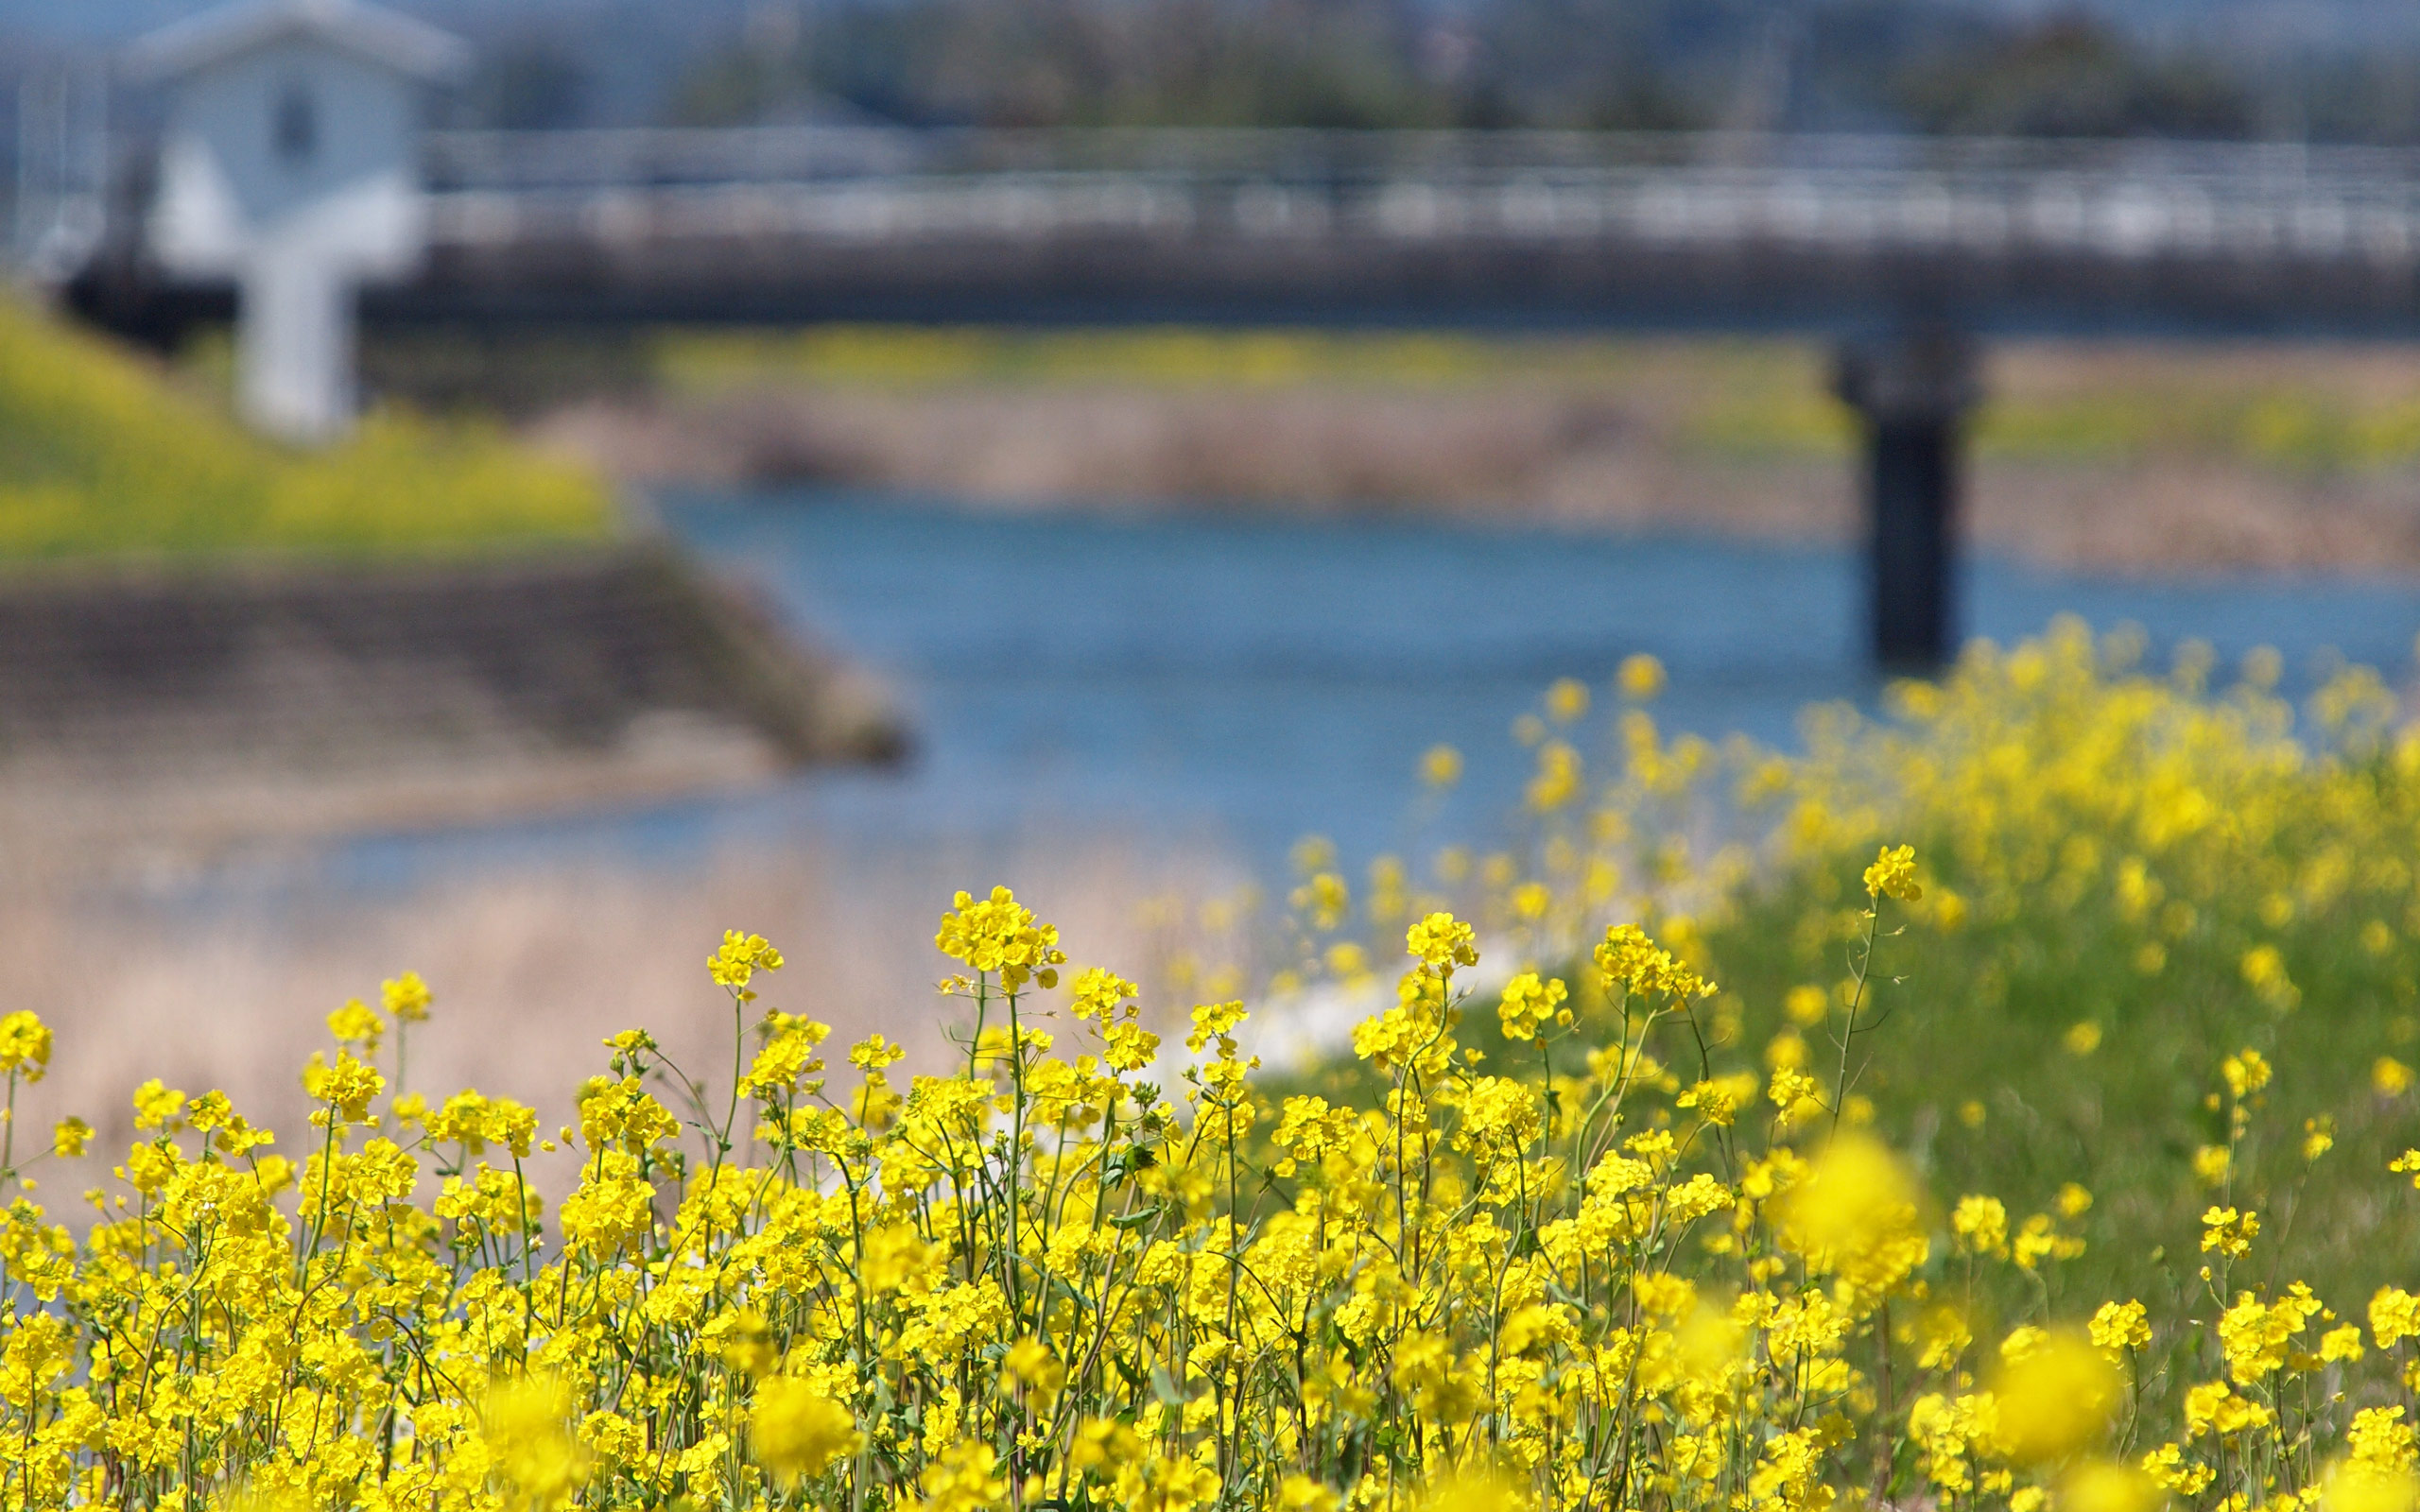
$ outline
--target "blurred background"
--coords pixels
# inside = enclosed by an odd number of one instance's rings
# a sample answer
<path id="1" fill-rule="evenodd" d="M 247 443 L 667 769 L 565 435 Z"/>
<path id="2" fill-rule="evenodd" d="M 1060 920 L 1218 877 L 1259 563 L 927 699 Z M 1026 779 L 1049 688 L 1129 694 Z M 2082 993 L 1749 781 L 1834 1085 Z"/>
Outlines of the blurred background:
<path id="1" fill-rule="evenodd" d="M 560 1114 L 603 1034 L 645 1022 L 679 1054 L 721 1032 L 702 961 L 727 924 L 768 933 L 791 954 L 781 1006 L 935 1045 L 931 921 L 954 889 L 1011 881 L 1075 942 L 1177 1004 L 1253 989 L 1303 841 L 1346 864 L 1495 845 L 1534 764 L 1515 729 L 1558 678 L 1608 691 L 1626 658 L 1658 659 L 1665 728 L 1790 746 L 1807 704 L 1875 706 L 1888 674 L 1932 668 L 1966 636 L 2022 637 L 2064 612 L 2233 658 L 2274 646 L 2295 688 L 2351 660 L 2408 683 L 2420 607 L 2420 9 L 2375 0 L 735 0 L 357 4 L 350 0 L 0 0 L 0 197 L 12 286 L 0 325 L 0 997 L 60 1026 L 52 1100 L 102 1126 L 144 1075 L 295 1117 L 294 1068 L 337 1004 L 416 969 L 440 1005 L 412 1062 L 432 1091 L 469 1081 Z M 1438 745 L 1460 753 L 1457 782 L 1422 782 Z"/>
<path id="2" fill-rule="evenodd" d="M 424 0 L 400 8 L 470 42 L 477 57 L 438 115 L 448 126 L 506 129 L 768 125 L 869 119 L 921 126 L 1188 126 L 1345 128 L 1789 129 L 2115 137 L 2141 134 L 2389 144 L 2420 134 L 2420 18 L 2389 0 L 1513 0 L 1429 5 L 1366 0 L 1225 5 L 1207 0 L 701 0 L 673 8 L 632 0 L 511 0 L 488 6 Z M 96 67 L 139 35 L 207 9 L 199 0 L 94 0 L 72 7 L 11 0 L 0 11 L 15 60 Z"/>

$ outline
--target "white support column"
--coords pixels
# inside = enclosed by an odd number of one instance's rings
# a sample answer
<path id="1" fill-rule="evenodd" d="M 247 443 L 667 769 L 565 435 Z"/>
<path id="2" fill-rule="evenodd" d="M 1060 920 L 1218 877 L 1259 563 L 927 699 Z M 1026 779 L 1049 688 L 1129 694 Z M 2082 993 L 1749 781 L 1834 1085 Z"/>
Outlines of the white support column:
<path id="1" fill-rule="evenodd" d="M 255 249 L 240 282 L 236 341 L 238 406 L 249 422 L 268 434 L 293 444 L 322 444 L 343 436 L 355 415 L 356 282 L 341 259 L 316 246 L 279 246 L 272 242 Z"/>

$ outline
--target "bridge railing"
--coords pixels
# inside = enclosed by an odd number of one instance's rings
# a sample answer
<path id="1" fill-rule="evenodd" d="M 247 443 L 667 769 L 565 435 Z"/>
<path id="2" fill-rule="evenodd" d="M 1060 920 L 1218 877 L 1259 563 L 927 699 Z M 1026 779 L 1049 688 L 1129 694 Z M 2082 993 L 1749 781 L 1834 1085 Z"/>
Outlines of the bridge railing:
<path id="1" fill-rule="evenodd" d="M 1662 171 L 1937 176 L 1963 181 L 2066 176 L 2284 184 L 2420 182 L 2420 151 L 2257 143 L 1966 138 L 1831 134 L 1130 129 L 941 129 L 850 126 L 774 128 L 435 132 L 424 144 L 427 179 L 436 190 L 527 189 L 784 181 L 848 177 L 1106 172 L 1355 181 L 1392 179 L 1486 180 L 1525 173 Z"/>
<path id="2" fill-rule="evenodd" d="M 2058 253 L 2131 261 L 2162 256 L 2321 260 L 2398 269 L 2420 264 L 2420 153 L 2271 145 L 1689 134 L 1200 130 L 929 131 L 860 128 L 435 134 L 427 145 L 440 239 L 485 245 L 534 238 L 614 240 L 780 235 L 838 240 L 1084 232 L 1285 237 L 1620 239 L 1649 243 Z"/>

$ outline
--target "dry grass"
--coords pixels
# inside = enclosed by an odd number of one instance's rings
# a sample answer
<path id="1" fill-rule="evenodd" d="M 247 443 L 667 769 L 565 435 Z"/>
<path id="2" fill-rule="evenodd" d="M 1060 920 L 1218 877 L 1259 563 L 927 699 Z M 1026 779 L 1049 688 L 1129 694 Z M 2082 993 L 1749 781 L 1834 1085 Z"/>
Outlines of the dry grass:
<path id="1" fill-rule="evenodd" d="M 1666 442 L 1654 420 L 1609 400 L 1519 390 L 1468 393 L 1339 391 L 1206 393 L 1047 388 L 913 392 L 828 389 L 769 390 L 642 405 L 595 401 L 543 421 L 538 436 L 636 480 L 746 485 L 831 482 L 942 492 L 1008 507 L 1179 502 L 1319 513 L 1380 510 L 1495 513 L 1525 520 L 1618 524 L 1667 524 L 1672 500 L 1692 499 L 1691 518 L 1720 528 L 1796 536 L 1837 529 L 1847 503 L 1806 491 L 1803 479 L 1835 474 L 1834 466 L 1684 457 Z"/>
<path id="2" fill-rule="evenodd" d="M 1115 369 L 1087 378 L 1078 348 L 950 345 L 938 357 L 904 335 L 896 352 L 862 335 L 836 345 L 717 351 L 719 366 L 641 398 L 593 399 L 537 421 L 533 435 L 626 479 L 735 485 L 837 484 L 941 492 L 1006 508 L 1201 507 L 1314 513 L 1415 512 L 1621 529 L 1679 528 L 1772 539 L 1840 540 L 1858 524 L 1848 419 L 1824 395 L 1822 353 L 1797 345 L 1673 341 L 1551 345 L 1449 352 L 1391 382 L 1354 347 L 1286 349 L 1273 366 L 1251 341 L 1184 347 L 1188 359 L 1156 379 L 1132 345 L 1102 335 L 1098 361 Z M 2420 350 L 2041 344 L 1994 349 L 1971 490 L 1974 533 L 1987 545 L 2055 566 L 2135 570 L 2340 566 L 2420 571 Z"/>

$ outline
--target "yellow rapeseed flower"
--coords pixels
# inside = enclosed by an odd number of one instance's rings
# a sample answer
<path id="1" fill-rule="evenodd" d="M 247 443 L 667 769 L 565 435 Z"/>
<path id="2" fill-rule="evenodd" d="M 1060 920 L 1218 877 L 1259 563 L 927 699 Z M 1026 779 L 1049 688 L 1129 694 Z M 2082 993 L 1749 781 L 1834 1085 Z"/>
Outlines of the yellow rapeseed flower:
<path id="1" fill-rule="evenodd" d="M 2420 1503 L 2420 1481 L 2408 1468 L 2385 1469 L 2348 1461 L 2334 1468 L 2324 1484 L 2317 1502 L 2320 1512 L 2412 1512 Z"/>
<path id="2" fill-rule="evenodd" d="M 2020 1463 L 2040 1464 L 2065 1460 L 2097 1442 L 2107 1431 L 2118 1401 L 2121 1382 L 2104 1355 L 2080 1330 L 2063 1329 L 2051 1332 L 2000 1366 L 1992 1387 L 1998 1413 L 1997 1436 L 2008 1456 Z"/>
<path id="3" fill-rule="evenodd" d="M 1952 1228 L 1962 1249 L 1974 1254 L 2003 1255 L 2007 1252 L 2008 1226 L 2004 1205 L 1996 1198 L 1981 1194 L 1971 1194 L 1961 1198 L 1952 1214 Z"/>
<path id="4" fill-rule="evenodd" d="M 786 1486 L 821 1475 L 836 1462 L 856 1452 L 863 1439 L 849 1410 L 805 1380 L 779 1375 L 759 1382 L 749 1416 L 749 1445 L 753 1457 Z"/>
<path id="5" fill-rule="evenodd" d="M 1862 1134 L 1841 1133 L 1812 1163 L 1807 1175 L 1781 1202 L 1784 1239 L 1814 1265 L 1871 1293 L 1893 1284 L 1926 1258 L 1927 1245 L 1920 1227 L 1917 1190 L 1903 1162 L 1879 1142 Z"/>
<path id="6" fill-rule="evenodd" d="M 2257 1213 L 2230 1207 L 2212 1206 L 2205 1211 L 2201 1219 L 2204 1230 L 2200 1247 L 2205 1252 L 2217 1252 L 2228 1258 L 2239 1258 L 2248 1252 L 2252 1241 L 2261 1231 Z"/>
<path id="7" fill-rule="evenodd" d="M 45 1074 L 52 1050 L 52 1033 L 37 1015 L 29 1011 L 18 1010 L 0 1018 L 0 1071 L 29 1083 L 41 1081 Z"/>
<path id="8" fill-rule="evenodd" d="M 1616 683 L 1622 696 L 1635 702 L 1653 700 L 1663 690 L 1667 681 L 1666 670 L 1658 659 L 1647 653 L 1634 653 L 1623 660 L 1617 670 Z"/>
<path id="9" fill-rule="evenodd" d="M 752 1001 L 755 995 L 749 986 L 756 972 L 778 971 L 786 964 L 782 955 L 764 936 L 735 930 L 725 930 L 720 947 L 708 962 L 710 977 L 718 986 L 726 988 L 741 1002 Z M 963 908 L 966 894 L 959 894 Z"/>
<path id="10" fill-rule="evenodd" d="M 340 1044 L 357 1046 L 372 1056 L 388 1025 L 358 999 L 352 999 L 329 1015 L 326 1022 L 331 1037 Z"/>
<path id="11" fill-rule="evenodd" d="M 133 1095 L 134 1123 L 137 1129 L 161 1129 L 170 1126 L 183 1108 L 185 1097 L 182 1091 L 164 1087 L 156 1077 L 144 1083 Z"/>
<path id="12" fill-rule="evenodd" d="M 381 981 L 381 1003 L 386 1011 L 400 1022 L 420 1022 L 427 1020 L 433 1000 L 429 988 L 416 971 L 406 971 L 396 978 Z"/>
<path id="13" fill-rule="evenodd" d="M 1895 847 L 1886 846 L 1881 849 L 1876 861 L 1865 869 L 1862 882 L 1869 898 L 1877 899 L 1886 896 L 1901 902 L 1914 902 L 1922 897 L 1922 888 L 1915 879 L 1915 853 L 1912 846 L 1903 844 Z"/>
<path id="14" fill-rule="evenodd" d="M 2367 1313 L 2375 1343 L 2379 1349 L 2390 1349 L 2405 1338 L 2420 1338 L 2420 1297 L 2400 1288 L 2390 1286 L 2380 1288 L 2372 1298 Z"/>
<path id="15" fill-rule="evenodd" d="M 1518 1041 L 1533 1040 L 1549 1023 L 1570 1023 L 1572 1015 L 1564 1005 L 1567 995 L 1564 984 L 1558 978 L 1543 979 L 1534 971 L 1518 974 L 1503 987 L 1497 1008 L 1502 1031 L 1507 1039 Z"/>
<path id="16" fill-rule="evenodd" d="M 2092 1344 L 2102 1350 L 2114 1362 L 2128 1351 L 2141 1349 L 2149 1346 L 2152 1336 L 2147 1309 L 2139 1300 L 2103 1302 L 2088 1324 L 2088 1335 Z"/>
<path id="17" fill-rule="evenodd" d="M 571 1432 L 573 1399 L 564 1383 L 552 1376 L 529 1375 L 500 1381 L 490 1387 L 482 1405 L 482 1431 L 508 1506 L 526 1512 L 546 1512 L 569 1505 L 587 1477 L 588 1457 Z"/>
<path id="18" fill-rule="evenodd" d="M 2061 1512 L 2155 1512 L 2163 1501 L 2162 1488 L 2148 1473 L 2133 1466 L 2107 1460 L 2094 1460 L 2079 1465 L 2059 1479 L 2057 1504 Z"/>

